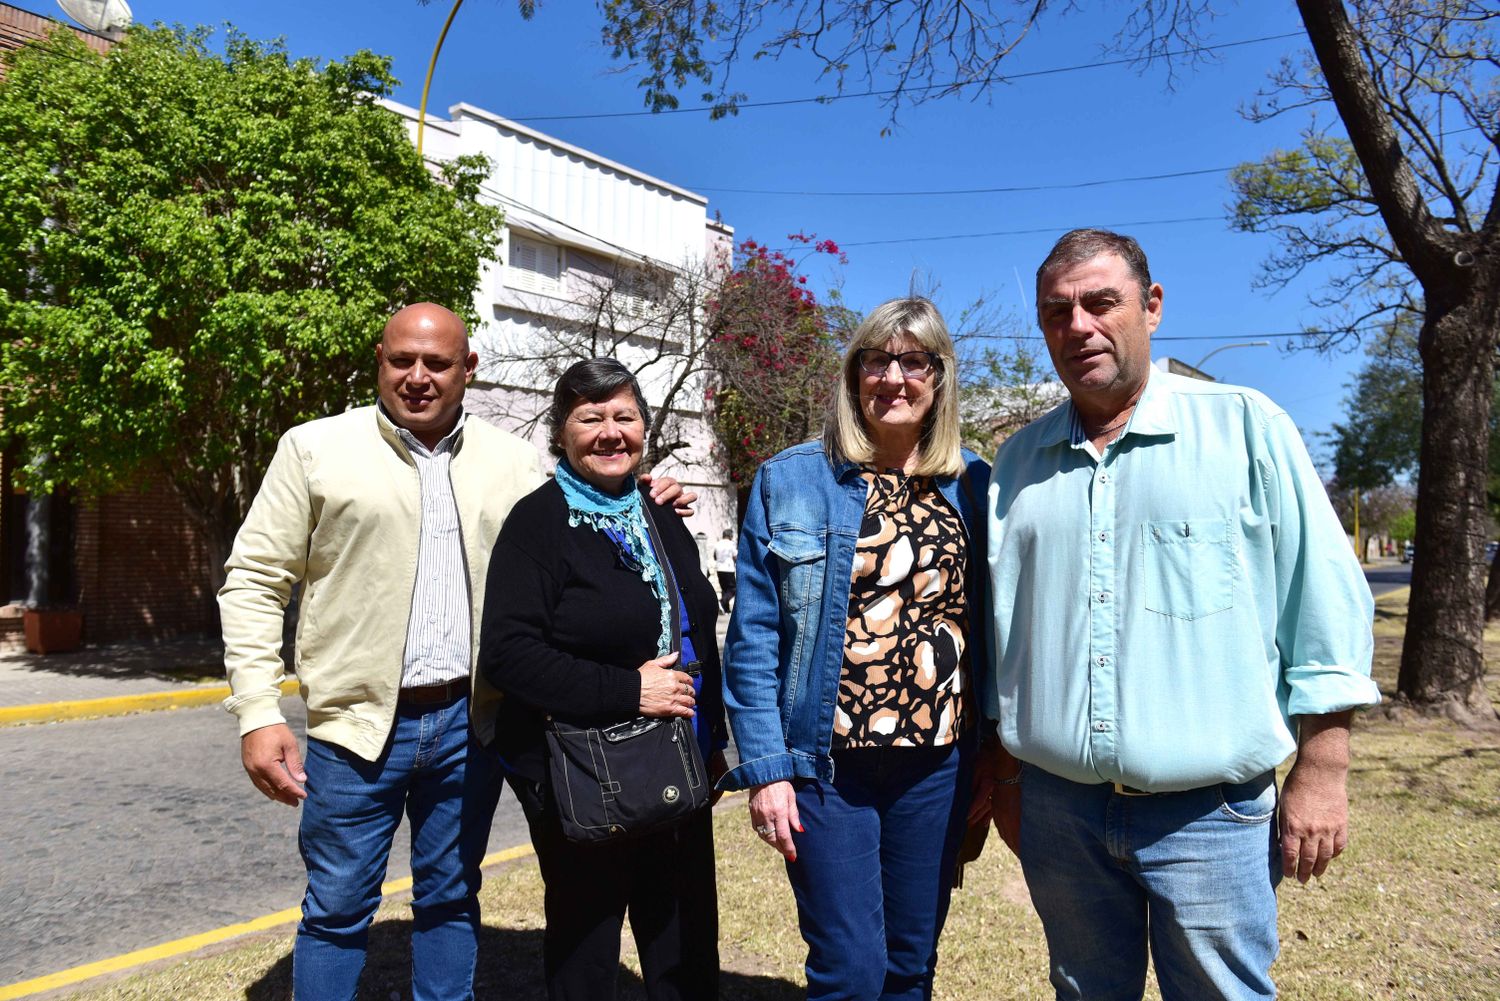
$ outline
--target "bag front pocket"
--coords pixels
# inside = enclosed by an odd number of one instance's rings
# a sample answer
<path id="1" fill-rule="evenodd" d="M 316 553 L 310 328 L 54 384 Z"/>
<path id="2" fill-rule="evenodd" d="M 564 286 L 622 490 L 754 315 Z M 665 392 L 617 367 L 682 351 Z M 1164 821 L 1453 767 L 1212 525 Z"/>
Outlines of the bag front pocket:
<path id="1" fill-rule="evenodd" d="M 1198 619 L 1233 607 L 1235 575 L 1235 537 L 1233 521 L 1226 519 L 1184 519 L 1146 522 L 1143 527 L 1145 594 L 1144 603 L 1148 610 L 1186 620 Z"/>

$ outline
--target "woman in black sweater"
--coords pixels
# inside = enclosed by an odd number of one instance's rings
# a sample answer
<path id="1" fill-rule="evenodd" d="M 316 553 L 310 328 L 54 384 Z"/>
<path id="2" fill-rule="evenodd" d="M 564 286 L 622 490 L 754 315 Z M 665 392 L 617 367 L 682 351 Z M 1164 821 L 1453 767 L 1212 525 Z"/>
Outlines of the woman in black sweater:
<path id="1" fill-rule="evenodd" d="M 594 1000 L 614 997 L 622 918 L 629 912 L 649 999 L 714 999 L 718 980 L 717 913 L 711 819 L 706 808 L 673 829 L 627 841 L 581 846 L 565 839 L 547 785 L 543 726 L 548 713 L 576 725 L 599 726 L 645 716 L 690 716 L 714 782 L 722 774 L 725 743 L 719 660 L 714 629 L 718 600 L 700 569 L 696 544 L 679 517 L 643 500 L 635 477 L 650 416 L 634 376 L 614 359 L 595 359 L 574 365 L 558 382 L 549 419 L 558 476 L 517 503 L 507 518 L 489 564 L 478 667 L 507 696 L 498 709 L 493 747 L 526 814 L 545 885 L 544 959 L 549 998 Z M 679 586 L 685 663 L 670 651 L 670 603 L 643 518 L 651 518 Z"/>

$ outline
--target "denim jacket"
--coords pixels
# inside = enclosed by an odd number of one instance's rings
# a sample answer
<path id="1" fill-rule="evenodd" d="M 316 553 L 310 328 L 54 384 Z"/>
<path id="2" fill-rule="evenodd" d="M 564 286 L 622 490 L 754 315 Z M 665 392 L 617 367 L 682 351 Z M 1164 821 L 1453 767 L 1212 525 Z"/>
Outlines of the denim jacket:
<path id="1" fill-rule="evenodd" d="M 741 763 L 719 782 L 723 789 L 741 789 L 789 778 L 833 778 L 832 735 L 844 649 L 853 558 L 869 490 L 854 462 L 831 464 L 822 444 L 815 441 L 788 448 L 761 465 L 750 492 L 738 550 L 736 599 L 725 648 L 725 702 Z M 965 449 L 966 477 L 937 479 L 940 493 L 961 515 L 967 534 L 969 708 L 977 715 L 986 704 L 980 689 L 990 671 L 990 615 L 985 508 L 990 465 Z"/>

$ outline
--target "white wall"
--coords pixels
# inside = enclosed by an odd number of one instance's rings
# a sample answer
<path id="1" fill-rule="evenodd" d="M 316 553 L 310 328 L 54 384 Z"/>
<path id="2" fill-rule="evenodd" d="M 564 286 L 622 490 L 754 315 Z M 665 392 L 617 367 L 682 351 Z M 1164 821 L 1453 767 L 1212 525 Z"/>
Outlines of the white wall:
<path id="1" fill-rule="evenodd" d="M 726 254 L 732 243 L 732 228 L 710 220 L 705 197 L 475 107 L 462 103 L 449 109 L 449 120 L 427 116 L 423 155 L 439 161 L 477 152 L 495 164 L 482 195 L 506 211 L 506 227 L 496 262 L 486 265 L 474 303 L 482 324 L 471 333 L 481 364 L 468 409 L 503 426 L 527 435 L 546 453 L 544 419 L 552 384 L 534 361 L 566 318 L 577 315 L 588 277 L 644 261 L 675 267 L 699 267 L 707 252 Z M 702 417 L 702 386 L 700 381 L 674 399 L 680 435 L 689 445 L 660 466 L 657 472 L 676 477 L 701 497 L 689 527 L 711 546 L 724 527 L 734 527 L 734 492 L 713 455 L 713 437 Z M 549 292 L 521 289 L 507 276 L 510 242 L 516 235 L 563 248 L 559 287 Z M 673 373 L 658 366 L 641 371 L 643 392 L 657 409 Z M 381 103 L 405 117 L 415 142 L 417 110 L 391 101 Z M 633 369 L 643 360 L 627 345 L 617 353 Z"/>

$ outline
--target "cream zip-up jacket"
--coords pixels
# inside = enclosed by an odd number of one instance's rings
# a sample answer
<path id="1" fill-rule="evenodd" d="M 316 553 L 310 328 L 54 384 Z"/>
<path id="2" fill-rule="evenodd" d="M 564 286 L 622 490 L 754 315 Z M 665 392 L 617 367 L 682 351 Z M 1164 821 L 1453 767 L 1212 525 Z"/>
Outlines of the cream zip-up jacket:
<path id="1" fill-rule="evenodd" d="M 231 695 L 223 705 L 238 717 L 240 734 L 285 721 L 278 704 L 285 667 L 280 656 L 284 611 L 296 583 L 303 582 L 296 636 L 296 676 L 308 710 L 308 735 L 341 746 L 372 762 L 383 749 L 394 719 L 417 566 L 421 513 L 419 472 L 391 422 L 377 407 L 369 406 L 297 426 L 283 436 L 226 564 L 227 579 L 218 596 Z M 530 444 L 469 415 L 463 424 L 449 467 L 459 517 L 472 604 L 471 675 L 476 654 L 489 558 L 503 521 L 515 502 L 543 482 L 537 451 Z M 476 675 L 470 713 L 476 727 L 492 726 L 499 694 Z"/>

